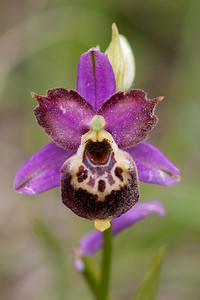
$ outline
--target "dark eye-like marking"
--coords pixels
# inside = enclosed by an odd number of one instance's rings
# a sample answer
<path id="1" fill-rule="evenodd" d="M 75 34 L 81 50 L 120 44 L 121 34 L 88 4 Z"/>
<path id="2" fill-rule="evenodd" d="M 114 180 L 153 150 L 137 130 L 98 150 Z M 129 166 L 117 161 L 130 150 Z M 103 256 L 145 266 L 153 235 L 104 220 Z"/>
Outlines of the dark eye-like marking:
<path id="1" fill-rule="evenodd" d="M 116 178 L 117 176 L 120 180 L 121 181 L 123 182 L 123 175 L 122 177 L 123 169 L 121 167 L 117 167 L 115 168 L 115 172 Z"/>
<path id="2" fill-rule="evenodd" d="M 84 170 L 84 166 L 82 164 L 79 168 L 78 173 L 75 175 L 77 175 L 77 179 L 79 183 L 85 181 L 83 180 L 87 179 L 88 175 L 88 170 Z"/>
<path id="3" fill-rule="evenodd" d="M 98 185 L 98 191 L 100 192 L 104 192 L 105 188 L 106 188 L 106 184 L 104 180 L 99 180 Z"/>
<path id="4" fill-rule="evenodd" d="M 86 155 L 87 155 L 93 164 L 105 164 L 108 160 L 111 149 L 111 147 L 109 143 L 108 143 L 105 138 L 102 142 L 96 141 L 98 142 L 94 142 L 90 140 L 88 142 L 86 145 L 85 150 Z"/>

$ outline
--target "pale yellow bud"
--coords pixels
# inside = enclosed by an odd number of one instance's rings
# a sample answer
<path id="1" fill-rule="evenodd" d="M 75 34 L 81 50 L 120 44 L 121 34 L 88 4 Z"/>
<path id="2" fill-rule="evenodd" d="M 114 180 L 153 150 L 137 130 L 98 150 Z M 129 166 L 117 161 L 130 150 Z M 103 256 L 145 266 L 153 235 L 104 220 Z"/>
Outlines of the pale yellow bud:
<path id="1" fill-rule="evenodd" d="M 107 49 L 105 53 L 106 53 L 112 66 L 115 75 L 116 85 L 116 91 L 120 91 L 118 90 L 124 91 L 128 90 L 131 86 L 133 82 L 135 75 L 135 65 L 134 56 L 131 48 L 129 43 L 126 38 L 122 35 L 119 34 L 117 27 L 115 23 L 113 23 L 112 26 L 112 38 L 110 44 Z"/>

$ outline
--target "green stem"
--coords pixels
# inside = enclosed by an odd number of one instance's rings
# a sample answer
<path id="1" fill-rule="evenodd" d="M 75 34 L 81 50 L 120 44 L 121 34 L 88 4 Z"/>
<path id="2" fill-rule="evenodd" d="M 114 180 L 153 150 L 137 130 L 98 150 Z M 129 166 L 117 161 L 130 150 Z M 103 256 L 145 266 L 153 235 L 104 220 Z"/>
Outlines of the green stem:
<path id="1" fill-rule="evenodd" d="M 84 272 L 83 270 L 82 274 L 86 281 L 94 297 L 94 298 L 98 300 L 99 284 L 100 275 L 100 271 L 98 267 L 88 258 L 86 257 L 84 257 L 82 258 L 85 266 Z"/>
<path id="2" fill-rule="evenodd" d="M 112 239 L 112 235 L 111 226 L 110 228 L 104 231 L 104 240 L 102 258 L 102 262 L 101 275 L 99 287 L 99 295 L 98 299 L 101 300 L 106 300 L 108 299 L 108 295 L 110 279 L 111 258 L 112 254 L 112 242 L 111 244 Z"/>

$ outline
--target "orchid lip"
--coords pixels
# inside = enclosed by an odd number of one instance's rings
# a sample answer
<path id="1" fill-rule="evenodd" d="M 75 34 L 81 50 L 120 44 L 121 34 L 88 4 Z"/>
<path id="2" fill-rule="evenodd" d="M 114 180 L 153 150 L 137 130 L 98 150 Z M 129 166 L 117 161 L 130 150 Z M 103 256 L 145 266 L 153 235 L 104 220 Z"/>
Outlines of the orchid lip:
<path id="1" fill-rule="evenodd" d="M 76 154 L 66 161 L 62 168 L 62 198 L 65 205 L 80 216 L 95 221 L 95 227 L 104 230 L 109 226 L 111 220 L 118 217 L 132 207 L 138 201 L 139 195 L 138 179 L 135 165 L 128 153 L 118 148 L 111 135 L 101 127 L 101 130 L 96 131 L 92 129 L 82 137 L 82 142 Z"/>

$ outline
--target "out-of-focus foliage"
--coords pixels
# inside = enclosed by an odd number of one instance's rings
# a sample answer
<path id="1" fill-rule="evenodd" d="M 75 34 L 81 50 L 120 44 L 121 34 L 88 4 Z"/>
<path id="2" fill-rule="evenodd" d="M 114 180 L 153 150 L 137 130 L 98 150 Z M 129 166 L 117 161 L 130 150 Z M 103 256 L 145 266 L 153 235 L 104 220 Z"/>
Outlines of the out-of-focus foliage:
<path id="1" fill-rule="evenodd" d="M 32 111 L 36 104 L 30 96 L 30 90 L 43 95 L 48 88 L 57 87 L 75 88 L 78 59 L 81 53 L 98 44 L 103 52 L 110 43 L 112 22 L 116 22 L 121 34 L 125 35 L 133 48 L 136 62 L 136 76 L 133 88 L 141 88 L 147 91 L 150 98 L 163 95 L 165 99 L 158 108 L 159 123 L 152 133 L 149 141 L 164 152 L 181 169 L 182 181 L 173 187 L 165 187 L 141 184 L 141 201 L 153 198 L 161 199 L 166 209 L 166 217 L 162 219 L 152 216 L 125 231 L 114 240 L 114 254 L 112 274 L 112 293 L 115 299 L 129 299 L 146 270 L 150 259 L 161 243 L 167 244 L 158 298 L 162 300 L 200 300 L 200 294 L 200 247 L 199 188 L 200 176 L 199 167 L 200 163 L 199 114 L 200 109 L 199 88 L 200 66 L 200 41 L 199 37 L 200 19 L 200 2 L 196 0 L 148 0 L 111 0 L 107 1 L 81 0 L 25 0 L 9 1 L 1 0 L 0 5 L 0 175 L 1 194 L 0 209 L 0 298 L 8 300 L 21 299 L 37 300 L 50 299 L 89 299 L 90 294 L 81 277 L 73 268 L 71 251 L 74 245 L 93 225 L 88 221 L 79 218 L 72 213 L 61 203 L 59 188 L 35 197 L 15 193 L 12 186 L 15 173 L 28 157 L 47 143 L 49 139 L 35 121 Z M 33 225 L 36 219 L 44 221 L 37 223 L 37 236 L 33 232 Z M 95 254 L 94 260 L 99 260 L 99 254 Z M 63 269 L 58 277 L 59 268 Z"/>
<path id="2" fill-rule="evenodd" d="M 165 247 L 161 246 L 158 251 L 157 251 L 145 276 L 137 291 L 132 299 L 133 300 L 156 300 L 159 286 L 161 271 L 162 264 L 163 260 L 163 256 Z"/>

